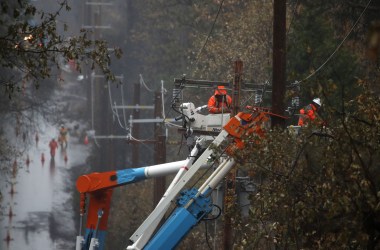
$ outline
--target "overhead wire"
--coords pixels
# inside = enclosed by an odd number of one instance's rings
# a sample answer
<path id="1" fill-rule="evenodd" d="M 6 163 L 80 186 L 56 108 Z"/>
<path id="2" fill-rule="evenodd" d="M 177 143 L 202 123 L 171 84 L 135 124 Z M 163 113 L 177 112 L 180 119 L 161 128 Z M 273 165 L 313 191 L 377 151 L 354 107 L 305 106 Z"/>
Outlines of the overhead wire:
<path id="1" fill-rule="evenodd" d="M 289 32 L 295 16 L 296 11 L 298 6 L 299 0 L 297 0 L 294 6 L 291 19 L 290 19 L 287 31 L 286 32 L 286 36 L 287 36 Z"/>
<path id="2" fill-rule="evenodd" d="M 196 65 L 200 57 L 200 56 L 207 44 L 209 39 L 210 38 L 220 13 L 223 6 L 224 0 L 222 0 L 219 5 L 218 11 L 214 19 L 213 23 L 209 32 L 200 50 L 199 50 L 194 63 L 192 64 L 195 65 Z M 172 126 L 179 126 L 177 125 L 166 121 L 166 117 L 169 115 L 172 110 L 182 115 L 183 115 L 183 112 L 181 112 L 173 108 L 173 102 L 171 105 L 172 108 L 167 115 L 163 115 L 164 119 L 164 123 L 165 125 L 168 124 Z M 183 88 L 181 88 L 178 92 L 175 97 L 172 98 L 172 100 L 182 94 Z M 164 104 L 165 102 L 166 104 L 170 97 L 168 97 L 162 106 L 164 107 Z M 142 78 L 142 77 L 140 74 L 140 82 Z"/>
<path id="3" fill-rule="evenodd" d="M 164 126 L 168 125 L 174 127 L 178 127 L 180 128 L 181 126 L 171 122 L 167 120 L 167 116 L 165 110 L 165 104 L 169 99 L 171 97 L 166 98 L 166 101 L 164 97 L 164 96 L 167 91 L 164 87 L 164 82 L 165 81 L 161 80 L 161 95 L 162 107 L 161 114 L 163 119 L 163 123 L 166 125 Z M 139 74 L 140 80 L 140 85 L 150 92 L 154 92 L 154 90 L 149 88 L 145 82 L 143 78 L 142 74 Z M 153 139 L 153 137 L 146 139 L 138 139 L 131 136 L 129 137 L 134 140 L 142 143 L 145 141 L 147 141 Z M 181 92 L 177 93 L 180 94 Z M 160 128 L 155 128 L 158 129 Z"/>
<path id="4" fill-rule="evenodd" d="M 341 47 L 347 39 L 354 29 L 359 22 L 362 17 L 372 1 L 373 0 L 369 0 L 364 9 L 351 28 L 344 38 L 329 57 L 325 60 L 325 62 L 320 65 L 316 70 L 306 77 L 300 81 L 295 81 L 299 84 L 307 80 L 313 76 L 321 70 L 331 59 Z"/>
<path id="5" fill-rule="evenodd" d="M 121 128 L 127 131 L 130 131 L 130 127 L 129 129 L 126 125 L 126 120 L 124 108 L 123 107 L 124 121 L 124 125 L 125 123 L 124 127 L 121 121 L 117 108 L 115 107 L 116 105 L 116 101 L 114 104 L 112 101 L 112 96 L 110 83 L 108 80 L 108 89 L 110 102 L 112 114 L 113 114 L 113 119 L 115 120 L 116 117 L 118 123 Z M 124 102 L 123 95 L 122 93 L 122 103 Z M 124 107 L 124 104 L 123 105 Z"/>
<path id="6" fill-rule="evenodd" d="M 95 102 L 94 93 L 94 85 L 93 78 L 95 77 L 95 73 L 96 72 L 92 71 L 91 76 L 91 119 L 92 131 L 95 131 L 94 122 L 94 100 Z M 94 140 L 95 144 L 99 149 L 100 145 L 97 140 L 95 136 L 94 135 Z"/>
<path id="7" fill-rule="evenodd" d="M 164 105 L 165 107 L 164 95 L 167 91 L 164 87 L 164 82 L 165 81 L 161 80 L 161 91 L 162 105 L 161 116 L 162 114 L 164 124 L 167 125 L 174 126 L 178 126 L 178 125 L 168 121 L 166 119 L 167 116 L 165 116 L 165 110 Z M 150 141 L 155 138 L 154 137 L 153 135 L 152 137 L 145 139 L 140 139 L 133 137 L 131 133 L 130 132 L 129 137 L 130 139 L 140 143 L 151 151 L 155 151 L 152 148 L 147 145 L 146 146 L 146 142 Z M 148 87 L 143 78 L 142 74 L 139 74 L 140 84 L 140 86 L 143 86 L 146 90 L 150 92 L 154 92 L 154 90 Z M 154 135 L 156 133 L 159 128 L 155 128 L 157 129 L 154 131 Z"/>
<path id="8" fill-rule="evenodd" d="M 370 4 L 372 0 L 369 0 L 366 7 L 365 8 L 349 32 L 345 37 L 343 40 L 334 51 L 320 67 L 311 74 L 299 82 L 300 83 L 306 81 L 320 71 L 331 59 L 341 47 L 353 30 L 356 26 L 363 15 Z M 219 7 L 218 12 L 215 18 L 211 29 L 202 47 L 198 53 L 194 65 L 196 65 L 197 64 L 199 59 L 202 52 L 206 46 L 209 39 L 213 30 L 218 17 L 222 7 L 224 0 L 222 0 Z M 161 81 L 162 86 L 161 90 L 162 100 L 162 115 L 165 121 L 166 118 L 164 106 L 164 94 L 163 81 Z M 146 88 L 149 92 L 153 92 L 153 90 L 148 87 L 145 83 L 143 79 L 141 73 L 140 75 L 140 84 Z M 139 142 L 144 142 L 144 140 L 140 140 L 135 138 L 130 135 L 131 139 L 135 140 Z M 111 108 L 112 111 L 115 115 L 115 111 L 112 107 L 111 95 L 110 94 Z M 125 116 L 125 111 L 124 114 L 124 122 L 126 125 Z M 119 118 L 118 112 L 116 112 L 116 117 Z M 171 124 L 170 122 L 165 122 L 165 124 Z M 291 171 L 291 173 L 294 169 L 294 166 Z M 122 103 L 123 101 L 123 95 L 122 97 Z M 118 118 L 119 122 L 120 124 L 120 118 L 119 120 Z M 150 149 L 152 148 L 147 147 Z"/>
<path id="9" fill-rule="evenodd" d="M 199 51 L 195 59 L 195 61 L 193 65 L 196 66 L 196 64 L 197 64 L 201 54 L 206 46 L 208 41 L 211 36 L 212 33 L 217 20 L 221 11 L 224 1 L 225 0 L 222 0 L 220 4 L 219 5 L 218 11 L 216 15 L 211 28 L 205 41 L 203 45 Z"/>
<path id="10" fill-rule="evenodd" d="M 122 106 L 125 106 L 124 99 L 124 95 L 123 84 L 121 84 L 121 92 L 122 102 Z M 127 123 L 125 110 L 123 107 L 123 113 L 124 125 L 126 129 L 127 127 Z"/>
<path id="11" fill-rule="evenodd" d="M 222 0 L 219 5 L 218 11 L 214 19 L 213 23 L 209 32 L 200 50 L 199 50 L 194 63 L 192 65 L 196 65 L 199 59 L 201 54 L 206 46 L 209 40 L 214 29 L 214 28 L 219 16 L 224 3 L 224 0 Z M 163 109 L 162 116 L 164 120 L 164 124 L 176 127 L 182 127 L 178 125 L 171 122 L 166 121 L 167 114 L 166 116 L 165 113 L 165 109 L 164 111 L 165 102 L 163 97 L 164 95 L 163 90 L 164 92 L 163 83 L 161 80 L 162 86 L 161 90 L 162 98 L 162 105 Z M 140 84 L 146 89 L 151 92 L 155 91 L 151 89 L 146 85 L 146 84 L 142 76 L 142 74 L 140 74 Z M 181 89 L 177 94 L 177 95 L 181 94 L 183 89 Z M 182 114 L 181 113 L 180 111 L 173 109 L 178 113 Z M 253 97 L 247 99 L 246 102 L 250 99 Z M 165 100 L 168 101 L 169 97 Z M 298 0 L 297 1 L 296 7 L 298 3 Z"/>
<path id="12" fill-rule="evenodd" d="M 171 122 L 167 120 L 167 116 L 165 110 L 165 104 L 169 99 L 171 97 L 166 98 L 166 101 L 164 97 L 164 96 L 167 91 L 164 87 L 164 82 L 165 81 L 161 80 L 161 97 L 162 107 L 161 114 L 165 125 L 169 125 L 175 127 L 182 127 L 178 125 Z M 154 90 L 149 88 L 146 84 L 143 78 L 142 74 L 139 75 L 140 79 L 140 85 L 150 92 L 154 92 Z M 137 141 L 141 142 L 145 141 L 143 140 L 139 140 L 133 137 L 131 138 Z M 145 140 L 149 140 L 153 139 L 153 137 L 150 138 Z M 158 127 L 157 129 L 159 129 Z M 157 132 L 156 130 L 155 132 Z"/>
<path id="13" fill-rule="evenodd" d="M 149 88 L 145 83 L 144 78 L 143 80 L 142 74 L 139 74 L 140 81 L 140 85 L 144 87 L 144 88 L 150 92 L 154 92 L 154 90 Z"/>

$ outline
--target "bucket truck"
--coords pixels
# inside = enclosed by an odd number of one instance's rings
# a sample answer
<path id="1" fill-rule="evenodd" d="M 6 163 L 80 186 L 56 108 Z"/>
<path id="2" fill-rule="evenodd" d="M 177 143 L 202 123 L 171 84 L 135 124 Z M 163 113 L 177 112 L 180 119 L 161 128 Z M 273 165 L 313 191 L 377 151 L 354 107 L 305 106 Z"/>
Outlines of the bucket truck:
<path id="1" fill-rule="evenodd" d="M 77 180 L 76 187 L 80 194 L 80 222 L 79 235 L 76 240 L 76 250 L 87 250 L 104 249 L 104 243 L 105 239 L 111 200 L 113 188 L 141 181 L 149 178 L 165 176 L 178 172 L 185 171 L 192 163 L 196 157 L 199 151 L 204 145 L 204 139 L 198 139 L 196 145 L 189 156 L 186 160 L 179 161 L 138 168 L 130 168 L 122 170 L 105 172 L 101 173 L 96 172 L 80 176 Z M 83 218 L 86 213 L 86 228 L 84 237 L 81 233 L 82 231 Z M 202 168 L 209 167 L 206 161 Z M 88 207 L 86 203 L 88 196 Z"/>
<path id="2" fill-rule="evenodd" d="M 77 239 L 76 249 L 103 250 L 112 193 L 113 188 L 146 179 L 146 178 L 163 176 L 177 172 L 175 177 L 157 206 L 130 238 L 132 244 L 126 249 L 174 249 L 193 227 L 209 214 L 213 206 L 210 198 L 210 194 L 229 172 L 236 163 L 232 156 L 236 150 L 244 148 L 243 137 L 254 133 L 263 137 L 266 125 L 270 120 L 270 116 L 275 115 L 266 110 L 256 109 L 248 113 L 241 112 L 225 122 L 223 128 L 207 148 L 206 139 L 202 137 L 197 138 L 196 143 L 187 159 L 183 161 L 162 164 L 149 167 L 97 173 L 80 176 L 77 181 L 77 188 L 81 195 L 80 204 L 80 214 L 81 218 L 79 232 Z M 220 164 L 200 188 L 183 189 L 199 169 L 210 166 L 210 159 L 218 159 Z M 158 226 L 166 213 L 170 205 L 175 200 L 177 208 L 159 229 Z M 81 235 L 83 218 L 86 212 L 86 196 L 90 197 L 86 221 L 86 227 L 85 236 Z M 188 122 L 195 122 L 192 105 L 187 105 L 187 115 Z M 214 149 L 224 144 L 228 144 L 223 154 L 215 155 Z"/>
<path id="3" fill-rule="evenodd" d="M 243 138 L 254 133 L 260 136 L 264 136 L 264 129 L 266 124 L 270 119 L 270 115 L 275 115 L 267 112 L 243 113 L 241 112 L 229 120 L 220 133 L 188 170 L 167 192 L 153 211 L 129 239 L 134 243 L 126 248 L 129 250 L 141 250 L 172 249 L 176 247 L 192 228 L 196 225 L 211 212 L 213 206 L 210 197 L 211 193 L 235 165 L 235 161 L 232 157 L 235 151 L 244 148 Z M 220 164 L 203 184 L 198 189 L 193 188 L 184 191 L 185 186 L 200 168 L 203 162 L 212 156 L 221 160 Z M 160 228 L 156 228 L 173 201 L 176 201 L 176 208 L 170 216 Z M 215 156 L 213 156 L 215 147 L 219 147 L 226 142 L 227 146 L 225 153 Z M 154 230 L 158 232 L 153 235 Z"/>

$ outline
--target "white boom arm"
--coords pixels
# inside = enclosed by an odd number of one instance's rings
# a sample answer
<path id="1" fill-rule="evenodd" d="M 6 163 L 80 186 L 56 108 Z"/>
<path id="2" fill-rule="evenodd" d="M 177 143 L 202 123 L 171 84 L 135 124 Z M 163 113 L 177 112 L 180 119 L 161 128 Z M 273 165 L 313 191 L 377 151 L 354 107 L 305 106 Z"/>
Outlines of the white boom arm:
<path id="1" fill-rule="evenodd" d="M 213 152 L 212 148 L 219 146 L 226 138 L 228 134 L 224 129 L 220 133 L 211 144 L 192 166 L 189 169 L 178 181 L 165 196 L 156 207 L 148 217 L 129 239 L 138 244 L 134 244 L 126 248 L 129 250 L 136 249 L 143 249 L 143 248 L 160 221 L 167 210 L 171 203 L 179 193 L 194 175 L 207 160 Z"/>

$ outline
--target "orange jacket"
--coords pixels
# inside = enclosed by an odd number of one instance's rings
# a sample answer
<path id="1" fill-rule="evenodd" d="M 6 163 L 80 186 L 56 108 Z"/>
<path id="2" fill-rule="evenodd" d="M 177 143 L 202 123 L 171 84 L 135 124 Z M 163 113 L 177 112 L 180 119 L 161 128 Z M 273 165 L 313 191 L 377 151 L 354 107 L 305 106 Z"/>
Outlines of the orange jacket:
<path id="1" fill-rule="evenodd" d="M 54 140 L 50 141 L 49 146 L 51 150 L 51 151 L 55 151 L 56 149 L 57 147 L 58 149 L 58 144 L 55 140 L 53 141 Z"/>
<path id="2" fill-rule="evenodd" d="M 229 113 L 232 103 L 232 99 L 229 95 L 225 95 L 225 99 L 224 102 L 218 102 L 214 94 L 213 96 L 211 96 L 208 102 L 208 108 L 209 112 L 214 114 L 221 113 Z"/>
<path id="3" fill-rule="evenodd" d="M 300 115 L 298 123 L 299 126 L 303 126 L 307 125 L 309 121 L 314 121 L 316 117 L 317 113 L 317 108 L 314 104 L 310 104 L 300 110 Z"/>

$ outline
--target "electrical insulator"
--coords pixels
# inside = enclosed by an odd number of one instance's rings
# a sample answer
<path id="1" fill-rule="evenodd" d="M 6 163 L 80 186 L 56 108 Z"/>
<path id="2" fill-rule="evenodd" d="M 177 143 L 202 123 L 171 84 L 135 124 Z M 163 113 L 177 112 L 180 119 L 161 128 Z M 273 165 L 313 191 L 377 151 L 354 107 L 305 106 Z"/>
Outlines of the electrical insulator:
<path id="1" fill-rule="evenodd" d="M 258 104 L 262 102 L 262 95 L 257 93 L 256 92 L 254 99 L 255 104 Z"/>
<path id="2" fill-rule="evenodd" d="M 293 97 L 292 98 L 292 102 L 291 100 L 292 107 L 299 107 L 300 103 L 299 97 L 297 96 Z"/>

